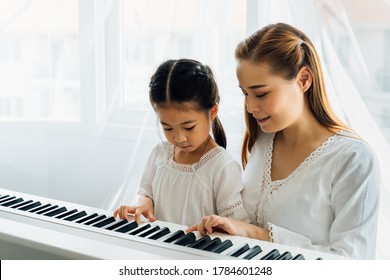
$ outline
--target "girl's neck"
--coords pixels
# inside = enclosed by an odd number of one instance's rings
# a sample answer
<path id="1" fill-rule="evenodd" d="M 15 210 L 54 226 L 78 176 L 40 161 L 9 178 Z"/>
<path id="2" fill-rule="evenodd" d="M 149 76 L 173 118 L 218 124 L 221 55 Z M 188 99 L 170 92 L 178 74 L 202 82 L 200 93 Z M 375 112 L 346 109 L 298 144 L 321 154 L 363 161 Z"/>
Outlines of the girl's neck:
<path id="1" fill-rule="evenodd" d="M 191 152 L 185 152 L 175 149 L 174 150 L 174 158 L 173 158 L 176 163 L 185 164 L 193 164 L 199 162 L 202 156 L 215 147 L 219 145 L 214 141 L 210 135 L 209 136 L 206 140 L 205 140 L 203 144 L 196 149 L 195 151 Z"/>

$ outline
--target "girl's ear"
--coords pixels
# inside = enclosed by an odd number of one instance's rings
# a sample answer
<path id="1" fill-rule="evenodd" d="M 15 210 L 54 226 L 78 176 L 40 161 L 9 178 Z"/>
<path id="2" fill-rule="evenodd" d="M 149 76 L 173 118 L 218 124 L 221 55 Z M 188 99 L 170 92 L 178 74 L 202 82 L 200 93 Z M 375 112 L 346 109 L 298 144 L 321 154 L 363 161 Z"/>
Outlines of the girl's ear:
<path id="1" fill-rule="evenodd" d="M 312 83 L 312 74 L 310 70 L 306 67 L 302 67 L 298 73 L 297 77 L 298 79 L 298 81 L 303 93 L 307 91 L 310 87 Z"/>
<path id="2" fill-rule="evenodd" d="M 210 120 L 212 121 L 217 117 L 218 111 L 218 104 L 214 105 L 210 110 Z"/>

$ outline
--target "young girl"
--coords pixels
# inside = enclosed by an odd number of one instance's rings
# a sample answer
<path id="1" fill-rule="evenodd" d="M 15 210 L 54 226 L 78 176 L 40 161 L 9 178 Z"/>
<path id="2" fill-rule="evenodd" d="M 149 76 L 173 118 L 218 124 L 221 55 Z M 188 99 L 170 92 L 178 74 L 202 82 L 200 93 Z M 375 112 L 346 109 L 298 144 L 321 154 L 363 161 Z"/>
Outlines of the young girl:
<path id="1" fill-rule="evenodd" d="M 140 221 L 140 214 L 152 221 L 156 219 L 183 225 L 191 225 L 197 222 L 204 215 L 216 214 L 244 221 L 250 221 L 243 205 L 241 194 L 242 187 L 241 168 L 226 150 L 226 138 L 222 125 L 217 116 L 219 99 L 218 89 L 211 69 L 197 61 L 186 59 L 169 60 L 161 64 L 151 79 L 149 97 L 168 141 L 158 144 L 151 153 L 143 175 L 138 194 L 141 196 L 137 205 L 133 206 L 121 206 L 113 213 L 121 218 L 126 218 L 133 213 L 138 224 Z M 210 135 L 211 127 L 214 138 Z"/>
<path id="2" fill-rule="evenodd" d="M 380 179 L 378 163 L 371 148 L 335 117 L 328 103 L 319 58 L 311 41 L 302 31 L 283 23 L 268 25 L 243 41 L 236 47 L 236 57 L 238 61 L 237 72 L 239 86 L 245 96 L 247 129 L 243 139 L 242 160 L 245 169 L 243 197 L 245 206 L 249 213 L 252 224 L 248 224 L 223 217 L 213 215 L 204 217 L 190 231 L 198 229 L 202 234 L 213 232 L 217 228 L 233 234 L 362 259 L 375 258 Z"/>

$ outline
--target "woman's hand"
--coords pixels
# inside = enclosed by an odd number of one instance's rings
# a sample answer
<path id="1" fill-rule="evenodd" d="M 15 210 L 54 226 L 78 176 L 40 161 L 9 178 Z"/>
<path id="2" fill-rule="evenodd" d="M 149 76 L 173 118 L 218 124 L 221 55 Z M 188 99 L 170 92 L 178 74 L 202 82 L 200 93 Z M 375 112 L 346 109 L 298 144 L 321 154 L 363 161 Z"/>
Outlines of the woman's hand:
<path id="1" fill-rule="evenodd" d="M 138 225 L 139 224 L 141 223 L 141 214 L 151 222 L 155 221 L 156 219 L 153 214 L 154 210 L 153 205 L 153 201 L 151 198 L 143 196 L 144 197 L 141 197 L 137 205 L 135 206 L 129 206 L 123 205 L 118 208 L 113 214 L 114 217 L 118 216 L 121 219 L 126 219 L 130 222 L 134 219 L 129 217 L 133 215 L 134 215 L 134 218 Z"/>
<path id="2" fill-rule="evenodd" d="M 248 223 L 239 221 L 225 217 L 221 217 L 217 215 L 203 216 L 199 223 L 190 227 L 186 232 L 199 231 L 203 235 L 210 234 L 214 232 L 224 232 L 231 235 L 235 235 L 245 237 L 254 238 L 256 239 L 270 241 L 269 231 Z"/>

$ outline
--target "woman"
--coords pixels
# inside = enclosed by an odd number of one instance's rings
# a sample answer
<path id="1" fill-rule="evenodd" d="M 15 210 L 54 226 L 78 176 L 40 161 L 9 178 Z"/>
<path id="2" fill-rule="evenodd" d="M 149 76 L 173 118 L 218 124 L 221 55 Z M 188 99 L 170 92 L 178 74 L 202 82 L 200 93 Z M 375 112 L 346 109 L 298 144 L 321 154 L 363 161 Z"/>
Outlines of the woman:
<path id="1" fill-rule="evenodd" d="M 311 41 L 304 33 L 292 26 L 281 23 L 266 26 L 238 44 L 236 50 L 238 82 L 245 98 L 246 110 L 245 114 L 246 124 L 242 153 L 242 163 L 245 170 L 243 175 L 244 181 L 243 200 L 251 220 L 250 224 L 215 215 L 204 216 L 198 224 L 191 227 L 189 231 L 199 230 L 203 234 L 221 230 L 231 234 L 332 253 L 360 259 L 373 259 L 375 255 L 380 181 L 379 168 L 374 154 L 369 146 L 335 116 L 328 102 L 319 58 Z"/>

